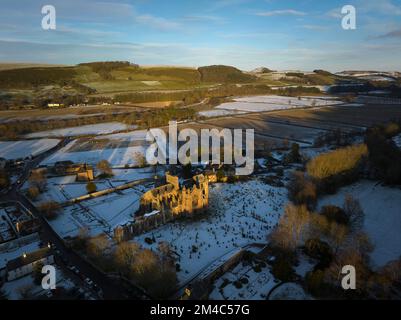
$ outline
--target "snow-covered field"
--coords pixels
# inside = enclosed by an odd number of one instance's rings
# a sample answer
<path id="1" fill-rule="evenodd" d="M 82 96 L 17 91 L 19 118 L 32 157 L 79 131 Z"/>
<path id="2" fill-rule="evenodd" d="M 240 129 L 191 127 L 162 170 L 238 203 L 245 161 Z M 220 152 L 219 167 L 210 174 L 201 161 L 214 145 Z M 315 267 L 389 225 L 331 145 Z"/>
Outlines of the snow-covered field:
<path id="1" fill-rule="evenodd" d="M 277 223 L 287 201 L 286 189 L 273 187 L 256 180 L 233 184 L 215 184 L 210 186 L 209 203 L 209 214 L 198 221 L 178 221 L 166 225 L 158 229 L 137 237 L 133 241 L 141 243 L 145 247 L 157 248 L 157 242 L 167 241 L 180 256 L 179 262 L 181 266 L 181 270 L 178 274 L 180 282 L 190 279 L 201 272 L 218 259 L 239 248 L 251 243 L 265 242 L 267 235 Z M 144 242 L 145 238 L 152 238 L 155 237 L 156 243 L 149 245 Z"/>
<path id="2" fill-rule="evenodd" d="M 16 121 L 41 121 L 62 120 L 84 118 L 100 116 L 104 115 L 107 113 L 102 113 L 80 114 L 72 114 L 50 115 L 36 115 L 22 116 L 24 117 L 18 116 L 13 116 L 7 117 L 0 113 L 1 118 L 0 119 L 0 123 L 6 123 Z M 114 114 L 119 113 L 124 113 L 122 112 L 113 112 Z"/>
<path id="3" fill-rule="evenodd" d="M 273 291 L 270 297 L 270 300 L 310 300 L 311 298 L 310 296 L 306 294 L 302 287 L 298 284 L 294 283 L 285 283 Z"/>
<path id="4" fill-rule="evenodd" d="M 86 125 L 77 127 L 72 127 L 60 129 L 56 129 L 47 131 L 37 132 L 26 135 L 27 138 L 56 137 L 60 137 L 75 136 L 84 135 L 107 134 L 112 132 L 125 130 L 129 128 L 128 126 L 122 123 L 116 122 L 111 122 L 109 123 L 103 123 L 90 125 Z"/>
<path id="5" fill-rule="evenodd" d="M 401 148 L 401 134 L 398 135 L 394 137 L 393 136 L 393 140 L 398 147 Z"/>
<path id="6" fill-rule="evenodd" d="M 146 141 L 146 138 L 147 130 L 137 130 L 133 131 L 121 133 L 118 133 L 106 135 L 104 135 L 100 137 L 95 137 L 95 139 L 106 139 L 124 141 Z"/>
<path id="7" fill-rule="evenodd" d="M 234 110 L 248 112 L 261 112 L 277 110 L 282 110 L 295 108 L 316 107 L 327 106 L 341 104 L 344 102 L 336 100 L 331 97 L 293 97 L 269 95 L 270 96 L 255 96 L 236 98 L 234 102 L 230 102 L 224 103 L 216 107 L 216 109 L 229 110 Z"/>
<path id="8" fill-rule="evenodd" d="M 0 157 L 7 159 L 16 159 L 23 158 L 31 156 L 35 156 L 52 148 L 56 146 L 60 141 L 56 139 L 40 139 L 38 140 L 31 140 L 9 141 L 0 141 Z"/>
<path id="9" fill-rule="evenodd" d="M 113 230 L 116 226 L 124 224 L 133 219 L 133 214 L 138 210 L 140 197 L 147 189 L 143 186 L 137 186 L 137 187 L 86 201 L 67 207 L 59 214 L 57 218 L 48 222 L 61 237 L 72 237 L 78 235 L 80 230 L 84 228 L 88 230 L 90 235 L 94 236 L 106 231 L 111 236 Z"/>
<path id="10" fill-rule="evenodd" d="M 401 254 L 401 189 L 387 187 L 379 185 L 375 182 L 369 181 L 361 181 L 350 186 L 342 188 L 336 195 L 326 196 L 319 203 L 319 207 L 330 204 L 342 206 L 346 194 L 350 194 L 360 202 L 365 214 L 364 228 L 375 247 L 371 255 L 372 262 L 375 267 L 381 266 L 392 260 L 398 259 Z"/>
<path id="11" fill-rule="evenodd" d="M 216 109 L 214 110 L 200 111 L 198 114 L 201 116 L 207 117 L 211 117 L 228 116 L 230 115 L 243 114 L 247 112 L 243 111 L 226 110 L 222 109 Z"/>
<path id="12" fill-rule="evenodd" d="M 144 154 L 146 147 L 144 146 L 135 146 L 129 147 L 96 149 L 87 151 L 73 151 L 78 145 L 77 140 L 74 140 L 43 161 L 42 164 L 47 165 L 51 165 L 59 161 L 71 160 L 75 163 L 85 163 L 95 165 L 101 160 L 106 160 L 114 167 L 137 164 L 136 158 L 136 154 Z"/>
<path id="13" fill-rule="evenodd" d="M 39 198 L 34 202 L 39 203 L 53 200 L 62 203 L 74 198 L 88 194 L 87 193 L 86 186 L 87 182 L 76 182 L 76 175 L 71 175 L 67 176 L 47 178 L 47 190 L 39 196 Z M 94 181 L 98 191 L 115 187 L 137 180 L 151 178 L 155 175 L 153 168 L 149 168 L 131 169 L 114 169 L 113 172 L 114 176 L 108 179 Z M 29 189 L 29 182 L 25 182 L 24 189 Z"/>
<path id="14" fill-rule="evenodd" d="M 253 265 L 248 264 L 244 265 L 240 262 L 233 270 L 227 272 L 214 283 L 215 288 L 214 289 L 209 296 L 209 299 L 216 300 L 261 300 L 265 299 L 270 290 L 278 283 L 270 272 L 269 266 L 265 265 L 262 267 L 260 272 L 256 272 L 253 267 Z"/>
<path id="15" fill-rule="evenodd" d="M 106 160 L 114 167 L 123 167 L 127 165 L 132 166 L 138 165 L 138 155 L 145 155 L 146 150 L 150 144 L 146 139 L 147 130 L 135 130 L 128 132 L 104 135 L 89 139 L 78 139 L 71 142 L 43 161 L 42 164 L 47 165 L 51 165 L 59 161 L 70 160 L 76 163 L 86 163 L 95 165 L 101 160 Z M 166 155 L 165 143 L 161 143 L 159 149 Z"/>

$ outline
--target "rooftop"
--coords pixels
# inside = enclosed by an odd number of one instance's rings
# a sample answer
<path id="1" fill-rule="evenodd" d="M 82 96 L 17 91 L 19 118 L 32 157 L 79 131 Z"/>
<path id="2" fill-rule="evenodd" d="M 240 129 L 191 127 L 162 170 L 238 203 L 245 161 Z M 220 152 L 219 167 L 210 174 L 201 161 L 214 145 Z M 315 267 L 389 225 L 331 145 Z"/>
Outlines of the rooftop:
<path id="1" fill-rule="evenodd" d="M 42 259 L 46 257 L 51 255 L 51 253 L 50 249 L 46 247 L 47 248 L 42 248 L 36 251 L 28 253 L 17 258 L 9 261 L 7 264 L 7 270 L 14 270 L 21 267 Z"/>

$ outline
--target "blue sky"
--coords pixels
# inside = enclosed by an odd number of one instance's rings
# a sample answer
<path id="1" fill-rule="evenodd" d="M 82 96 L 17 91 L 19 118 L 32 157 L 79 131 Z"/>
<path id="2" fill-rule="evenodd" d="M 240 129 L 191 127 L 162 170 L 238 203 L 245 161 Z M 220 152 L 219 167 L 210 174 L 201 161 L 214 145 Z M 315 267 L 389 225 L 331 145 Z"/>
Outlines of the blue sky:
<path id="1" fill-rule="evenodd" d="M 0 61 L 76 64 L 82 62 L 105 60 L 126 60 L 145 65 L 172 65 L 195 66 L 218 64 L 232 65 L 247 70 L 262 66 L 274 69 L 294 69 L 309 70 L 320 68 L 335 71 L 347 69 L 364 69 L 401 70 L 401 0 L 300 0 L 296 1 L 282 0 L 113 0 L 17 0 L 2 0 L 0 14 Z M 357 11 L 357 30 L 343 30 L 341 26 L 341 7 L 348 4 L 354 5 Z M 57 13 L 57 29 L 44 31 L 41 27 L 41 7 L 47 4 L 55 6 Z"/>

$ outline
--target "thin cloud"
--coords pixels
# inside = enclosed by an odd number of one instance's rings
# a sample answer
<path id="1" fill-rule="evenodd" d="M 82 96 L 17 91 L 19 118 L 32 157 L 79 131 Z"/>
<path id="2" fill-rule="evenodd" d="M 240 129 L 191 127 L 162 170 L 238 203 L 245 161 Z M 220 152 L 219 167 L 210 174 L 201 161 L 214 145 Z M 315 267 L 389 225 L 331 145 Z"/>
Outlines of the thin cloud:
<path id="1" fill-rule="evenodd" d="M 341 9 L 343 8 L 338 7 L 340 8 L 336 8 L 329 10 L 331 11 L 326 12 L 325 16 L 329 17 L 330 18 L 339 19 L 343 17 L 342 13 L 341 15 Z"/>
<path id="2" fill-rule="evenodd" d="M 155 16 L 148 14 L 142 14 L 144 15 L 139 15 L 135 17 L 135 21 L 138 23 L 143 24 L 150 27 L 162 30 L 176 30 L 180 28 L 181 24 L 177 22 L 160 17 Z"/>
<path id="3" fill-rule="evenodd" d="M 186 22 L 208 22 L 221 23 L 226 21 L 227 20 L 223 18 L 218 16 L 208 15 L 190 15 L 183 17 L 183 19 L 182 20 Z"/>
<path id="4" fill-rule="evenodd" d="M 307 14 L 304 12 L 291 9 L 286 9 L 284 10 L 276 10 L 260 12 L 256 13 L 257 16 L 262 16 L 266 17 L 277 16 L 287 15 L 300 16 L 304 16 Z"/>
<path id="5" fill-rule="evenodd" d="M 395 4 L 390 0 L 379 0 L 381 1 L 373 0 L 364 0 L 358 7 L 367 12 L 378 13 L 379 13 L 387 15 L 393 15 L 400 16 L 401 14 L 401 8 L 400 6 Z"/>
<path id="6" fill-rule="evenodd" d="M 321 31 L 328 30 L 328 27 L 319 25 L 315 25 L 308 24 L 300 26 L 304 29 L 310 30 Z"/>
<path id="7" fill-rule="evenodd" d="M 401 29 L 397 29 L 399 30 L 394 30 L 389 32 L 382 35 L 377 36 L 376 38 L 378 39 L 395 38 L 401 38 Z"/>

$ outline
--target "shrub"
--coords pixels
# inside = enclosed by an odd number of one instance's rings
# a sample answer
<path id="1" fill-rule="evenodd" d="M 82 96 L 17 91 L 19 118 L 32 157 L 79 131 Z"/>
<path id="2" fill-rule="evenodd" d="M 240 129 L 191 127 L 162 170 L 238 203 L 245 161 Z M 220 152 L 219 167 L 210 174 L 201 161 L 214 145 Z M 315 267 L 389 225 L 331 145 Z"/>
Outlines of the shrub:
<path id="1" fill-rule="evenodd" d="M 324 206 L 321 210 L 321 214 L 325 216 L 328 220 L 329 221 L 334 222 L 345 225 L 348 225 L 349 221 L 349 216 L 345 213 L 343 209 L 339 207 L 331 205 L 327 205 L 329 206 Z"/>
<path id="2" fill-rule="evenodd" d="M 305 236 L 308 232 L 310 228 L 311 216 L 312 216 L 305 206 L 295 206 L 291 204 L 286 206 L 284 214 L 281 218 L 278 225 L 274 231 L 270 235 L 270 239 L 273 245 L 279 248 L 284 251 L 293 251 L 303 243 Z"/>
<path id="3" fill-rule="evenodd" d="M 386 137 L 390 138 L 400 133 L 401 129 L 399 124 L 394 122 L 391 122 L 386 125 L 385 126 L 383 130 Z"/>
<path id="4" fill-rule="evenodd" d="M 39 188 L 35 186 L 31 186 L 28 190 L 27 192 L 27 196 L 31 199 L 33 200 L 37 198 L 39 196 L 40 192 Z"/>
<path id="5" fill-rule="evenodd" d="M 314 271 L 308 272 L 305 278 L 307 290 L 313 295 L 318 296 L 322 295 L 322 293 L 324 290 L 325 285 L 324 278 L 324 272 L 321 270 L 316 270 Z"/>
<path id="6" fill-rule="evenodd" d="M 296 143 L 292 143 L 291 146 L 290 152 L 285 156 L 284 161 L 286 163 L 296 163 L 301 162 L 301 156 L 299 152 L 299 145 Z"/>
<path id="7" fill-rule="evenodd" d="M 320 180 L 344 173 L 351 170 L 355 169 L 363 158 L 368 155 L 368 148 L 364 143 L 359 145 L 351 146 L 343 148 L 327 153 L 318 156 L 309 161 L 307 165 L 307 171 L 309 175 L 313 178 Z"/>
<path id="8" fill-rule="evenodd" d="M 61 208 L 60 204 L 54 201 L 48 201 L 39 205 L 39 210 L 43 215 L 46 218 L 50 220 L 55 219 L 57 216 Z"/>
<path id="9" fill-rule="evenodd" d="M 197 68 L 201 75 L 201 82 L 227 83 L 231 83 L 248 82 L 254 81 L 256 79 L 253 75 L 246 74 L 239 70 L 234 67 L 221 65 L 215 65 L 211 66 L 208 66 Z"/>
<path id="10" fill-rule="evenodd" d="M 136 165 L 141 168 L 145 167 L 147 163 L 146 160 L 146 158 L 143 153 L 139 152 L 135 152 L 133 156 L 133 159 Z"/>
<path id="11" fill-rule="evenodd" d="M 351 195 L 347 194 L 344 201 L 343 208 L 344 213 L 347 218 L 349 222 L 350 228 L 354 231 L 359 230 L 363 227 L 364 219 L 364 213 L 359 201 L 358 200 L 353 198 Z"/>
<path id="12" fill-rule="evenodd" d="M 39 262 L 34 263 L 33 268 L 33 273 L 34 283 L 37 285 L 41 285 L 42 280 L 44 276 L 44 274 L 42 274 L 42 269 L 44 265 L 41 261 L 37 261 Z"/>
<path id="13" fill-rule="evenodd" d="M 338 149 L 334 151 L 320 155 L 314 158 L 307 163 L 307 173 L 314 180 L 318 187 L 319 192 L 324 193 L 333 193 L 340 187 L 354 182 L 358 177 L 360 165 L 368 154 L 368 149 L 365 144 L 361 144 Z"/>
<path id="14" fill-rule="evenodd" d="M 331 247 L 325 242 L 315 238 L 316 239 L 309 239 L 305 242 L 304 249 L 304 253 L 310 257 L 318 260 L 319 262 L 315 268 L 316 269 L 323 269 L 327 268 L 330 264 L 333 258 L 333 255 Z"/>
<path id="15" fill-rule="evenodd" d="M 102 175 L 107 176 L 112 176 L 113 174 L 113 172 L 110 163 L 106 160 L 102 160 L 97 163 L 97 168 L 100 172 L 101 170 Z"/>
<path id="16" fill-rule="evenodd" d="M 88 182 L 86 186 L 86 189 L 89 194 L 93 193 L 97 191 L 97 187 L 95 183 L 93 182 Z"/>
<path id="17" fill-rule="evenodd" d="M 0 170 L 0 189 L 9 187 L 10 181 L 8 173 L 4 170 Z"/>
<path id="18" fill-rule="evenodd" d="M 175 289 L 177 283 L 176 270 L 175 264 L 168 260 L 164 259 L 151 250 L 143 249 L 137 254 L 136 254 L 134 262 L 132 266 L 132 279 L 149 293 L 153 297 L 158 299 L 167 298 Z"/>
<path id="19" fill-rule="evenodd" d="M 289 195 L 290 199 L 294 204 L 301 205 L 305 204 L 309 209 L 313 209 L 315 207 L 317 199 L 317 193 L 315 184 L 308 178 L 307 178 L 303 172 L 297 171 L 292 174 L 290 180 L 290 184 L 289 182 L 288 187 Z"/>
<path id="20" fill-rule="evenodd" d="M 273 263 L 272 268 L 272 273 L 275 277 L 276 278 L 282 281 L 291 281 L 293 280 L 295 276 L 295 272 L 290 262 L 285 257 L 279 256 L 281 257 L 277 257 Z"/>
<path id="21" fill-rule="evenodd" d="M 375 178 L 383 179 L 388 184 L 401 184 L 401 151 L 392 141 L 387 139 L 385 135 L 381 130 L 376 128 L 369 132 L 366 138 L 366 142 L 369 152 L 369 159 L 371 166 L 374 170 L 371 170 L 371 174 Z"/>

